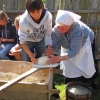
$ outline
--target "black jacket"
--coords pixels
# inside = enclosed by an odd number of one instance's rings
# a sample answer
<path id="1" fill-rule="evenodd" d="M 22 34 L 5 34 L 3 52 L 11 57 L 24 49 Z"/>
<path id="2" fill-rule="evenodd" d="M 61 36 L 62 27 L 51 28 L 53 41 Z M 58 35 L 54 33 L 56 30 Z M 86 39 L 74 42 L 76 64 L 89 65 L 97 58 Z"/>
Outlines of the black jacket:
<path id="1" fill-rule="evenodd" d="M 1 38 L 8 39 L 14 39 L 14 42 L 3 42 L 6 43 L 12 43 L 16 44 L 17 42 L 16 28 L 15 27 L 11 20 L 9 18 L 9 21 L 6 26 L 0 26 L 0 38 L 3 37 Z M 6 27 L 6 28 L 5 29 L 5 27 Z"/>

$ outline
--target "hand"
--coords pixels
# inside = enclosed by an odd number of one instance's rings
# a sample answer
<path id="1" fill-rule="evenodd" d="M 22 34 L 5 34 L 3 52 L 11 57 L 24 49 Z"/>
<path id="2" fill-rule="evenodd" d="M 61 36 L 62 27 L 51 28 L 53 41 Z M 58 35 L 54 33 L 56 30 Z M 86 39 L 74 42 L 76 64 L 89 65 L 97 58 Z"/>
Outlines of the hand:
<path id="1" fill-rule="evenodd" d="M 30 60 L 34 63 L 36 64 L 37 63 L 37 59 L 35 58 L 36 56 L 37 55 L 33 54 L 30 56 Z"/>
<path id="2" fill-rule="evenodd" d="M 15 55 L 16 51 L 17 52 L 15 48 L 13 47 L 10 51 L 9 55 L 10 54 L 11 55 Z"/>
<path id="3" fill-rule="evenodd" d="M 47 47 L 44 55 L 49 56 L 54 54 L 54 53 L 51 46 L 49 44 Z"/>
<path id="4" fill-rule="evenodd" d="M 50 58 L 47 62 L 47 64 L 52 64 L 56 63 L 60 61 L 60 57 L 58 56 L 50 55 Z"/>
<path id="5" fill-rule="evenodd" d="M 1 42 L 6 42 L 6 39 L 2 38 L 1 37 Z"/>

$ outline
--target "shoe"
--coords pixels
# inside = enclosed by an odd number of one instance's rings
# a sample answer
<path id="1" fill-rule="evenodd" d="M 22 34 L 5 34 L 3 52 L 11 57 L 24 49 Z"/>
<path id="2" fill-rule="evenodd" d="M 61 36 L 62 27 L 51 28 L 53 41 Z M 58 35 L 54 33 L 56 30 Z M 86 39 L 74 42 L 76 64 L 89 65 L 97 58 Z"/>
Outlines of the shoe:
<path id="1" fill-rule="evenodd" d="M 92 87 L 96 89 L 97 88 L 99 87 L 99 84 L 96 84 L 92 83 Z"/>
<path id="2" fill-rule="evenodd" d="M 53 95 L 52 93 L 52 96 L 54 99 L 55 100 L 61 99 L 60 98 L 59 94 L 54 93 Z"/>
<path id="3" fill-rule="evenodd" d="M 97 80 L 95 79 L 93 79 L 92 82 L 92 87 L 94 88 L 98 88 L 99 84 Z"/>

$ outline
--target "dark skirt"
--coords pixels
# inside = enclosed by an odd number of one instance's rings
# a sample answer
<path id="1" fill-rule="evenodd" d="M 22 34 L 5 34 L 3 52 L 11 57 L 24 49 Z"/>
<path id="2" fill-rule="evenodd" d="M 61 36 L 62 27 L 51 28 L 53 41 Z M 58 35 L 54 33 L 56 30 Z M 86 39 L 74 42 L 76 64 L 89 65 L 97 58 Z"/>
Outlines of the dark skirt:
<path id="1" fill-rule="evenodd" d="M 81 77 L 71 78 L 65 77 L 64 80 L 65 85 L 66 84 L 73 81 L 77 81 L 86 83 L 87 82 L 86 77 L 85 79 L 82 75 Z"/>

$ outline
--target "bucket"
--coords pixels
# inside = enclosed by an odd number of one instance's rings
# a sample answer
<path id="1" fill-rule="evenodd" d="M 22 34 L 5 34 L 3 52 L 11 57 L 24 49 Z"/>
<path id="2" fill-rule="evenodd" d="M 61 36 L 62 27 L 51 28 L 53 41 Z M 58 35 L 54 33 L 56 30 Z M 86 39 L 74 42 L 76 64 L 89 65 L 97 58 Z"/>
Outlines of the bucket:
<path id="1" fill-rule="evenodd" d="M 91 95 L 92 91 L 92 89 L 86 84 L 82 82 L 69 82 L 66 87 L 66 100 L 90 100 Z"/>

